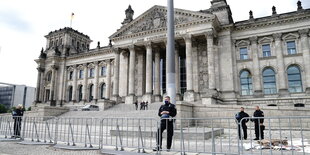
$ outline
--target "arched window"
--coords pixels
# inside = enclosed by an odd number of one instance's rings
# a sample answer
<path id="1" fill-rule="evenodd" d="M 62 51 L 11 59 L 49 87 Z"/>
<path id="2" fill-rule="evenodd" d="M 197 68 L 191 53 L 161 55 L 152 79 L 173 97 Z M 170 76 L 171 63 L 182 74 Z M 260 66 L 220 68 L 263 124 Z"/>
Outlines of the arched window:
<path id="1" fill-rule="evenodd" d="M 276 79 L 274 70 L 270 68 L 266 68 L 268 69 L 264 69 L 263 74 L 263 82 L 264 90 L 264 94 L 276 94 L 277 92 L 276 83 Z"/>
<path id="2" fill-rule="evenodd" d="M 250 72 L 246 70 L 245 70 L 241 72 L 240 77 L 240 83 L 241 91 L 241 95 L 252 95 L 252 89 L 253 91 L 252 84 L 252 78 Z"/>
<path id="3" fill-rule="evenodd" d="M 93 100 L 93 84 L 90 84 L 89 89 L 89 102 Z"/>
<path id="4" fill-rule="evenodd" d="M 68 93 L 68 100 L 69 102 L 73 100 L 72 99 L 73 90 L 72 86 L 69 86 Z"/>
<path id="5" fill-rule="evenodd" d="M 78 91 L 79 99 L 78 97 L 79 100 L 77 101 L 82 101 L 83 91 L 82 93 L 83 89 L 83 87 L 84 86 L 80 85 Z"/>
<path id="6" fill-rule="evenodd" d="M 100 91 L 100 97 L 101 99 L 105 99 L 106 95 L 105 97 L 106 93 L 106 85 L 104 82 L 101 86 Z"/>
<path id="7" fill-rule="evenodd" d="M 295 66 L 292 66 L 288 67 L 287 71 L 288 79 L 289 92 L 293 92 L 291 93 L 297 92 L 301 92 L 303 91 L 302 87 L 302 83 L 301 74 L 299 67 L 294 65 Z"/>

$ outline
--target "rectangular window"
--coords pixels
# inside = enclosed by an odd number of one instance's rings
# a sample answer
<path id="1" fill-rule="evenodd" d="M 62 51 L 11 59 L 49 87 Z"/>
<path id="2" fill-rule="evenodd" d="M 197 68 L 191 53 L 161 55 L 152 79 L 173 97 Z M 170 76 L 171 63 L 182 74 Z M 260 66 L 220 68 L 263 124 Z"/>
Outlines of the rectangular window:
<path id="1" fill-rule="evenodd" d="M 287 51 L 289 55 L 294 54 L 298 53 L 296 51 L 296 46 L 295 41 L 288 41 L 287 44 Z"/>
<path id="2" fill-rule="evenodd" d="M 263 57 L 270 57 L 271 55 L 271 51 L 270 44 L 264 44 L 266 45 L 262 45 Z"/>
<path id="3" fill-rule="evenodd" d="M 101 76 L 106 76 L 106 66 L 102 66 L 101 69 Z"/>
<path id="4" fill-rule="evenodd" d="M 70 71 L 69 74 L 69 80 L 72 80 L 73 78 L 73 71 Z"/>
<path id="5" fill-rule="evenodd" d="M 82 79 L 84 77 L 84 73 L 83 70 L 79 70 L 79 79 Z"/>
<path id="6" fill-rule="evenodd" d="M 244 60 L 248 59 L 248 52 L 247 48 L 240 48 L 240 60 Z"/>
<path id="7" fill-rule="evenodd" d="M 89 73 L 89 77 L 94 77 L 94 68 L 90 68 Z"/>

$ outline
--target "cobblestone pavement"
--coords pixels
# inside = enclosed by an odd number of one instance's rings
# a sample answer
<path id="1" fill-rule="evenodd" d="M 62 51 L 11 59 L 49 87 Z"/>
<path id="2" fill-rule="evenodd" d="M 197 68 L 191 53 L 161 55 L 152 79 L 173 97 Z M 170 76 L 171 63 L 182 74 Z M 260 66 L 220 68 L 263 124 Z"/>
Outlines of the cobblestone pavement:
<path id="1" fill-rule="evenodd" d="M 19 144 L 15 142 L 0 142 L 0 154 L 3 155 L 77 155 L 75 154 L 84 155 L 98 155 L 100 154 L 98 150 L 84 151 L 78 150 L 80 151 L 74 151 L 59 149 L 54 148 L 53 146 L 45 145 L 27 145 Z"/>

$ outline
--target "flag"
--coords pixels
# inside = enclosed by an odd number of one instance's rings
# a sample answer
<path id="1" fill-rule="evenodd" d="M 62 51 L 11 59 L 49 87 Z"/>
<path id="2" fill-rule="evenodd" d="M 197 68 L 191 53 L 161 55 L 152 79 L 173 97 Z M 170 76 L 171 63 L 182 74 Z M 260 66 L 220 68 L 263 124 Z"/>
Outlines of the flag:
<path id="1" fill-rule="evenodd" d="M 71 14 L 71 19 L 73 19 L 74 15 L 74 13 Z"/>

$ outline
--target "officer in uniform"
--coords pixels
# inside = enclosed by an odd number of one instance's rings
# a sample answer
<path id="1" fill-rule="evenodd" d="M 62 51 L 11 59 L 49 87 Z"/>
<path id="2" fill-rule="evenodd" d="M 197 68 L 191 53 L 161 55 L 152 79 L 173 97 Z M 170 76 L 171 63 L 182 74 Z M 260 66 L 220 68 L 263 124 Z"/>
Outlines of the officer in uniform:
<path id="1" fill-rule="evenodd" d="M 21 125 L 22 117 L 24 112 L 23 110 L 23 106 L 19 104 L 16 108 L 16 109 L 12 111 L 12 115 L 14 120 L 14 136 L 13 134 L 12 138 L 20 138 Z"/>
<path id="2" fill-rule="evenodd" d="M 256 138 L 254 140 L 264 139 L 264 134 L 265 126 L 263 125 L 264 121 L 264 119 L 262 118 L 255 118 L 257 119 L 253 119 L 250 121 L 254 121 L 255 127 L 255 134 Z M 264 115 L 263 111 L 261 111 L 259 106 L 256 106 L 255 109 L 255 113 L 254 111 L 253 117 L 264 117 Z"/>
<path id="3" fill-rule="evenodd" d="M 238 121 L 238 133 L 240 141 L 242 137 L 241 134 L 241 126 L 243 131 L 243 137 L 245 141 L 247 138 L 247 127 L 246 123 L 250 120 L 248 119 L 244 119 L 242 118 L 246 118 L 250 116 L 248 114 L 244 112 L 244 107 L 241 107 L 240 110 L 240 112 L 235 116 L 237 121 Z M 241 121 L 242 119 L 242 123 Z"/>
<path id="4" fill-rule="evenodd" d="M 164 105 L 160 105 L 162 106 L 159 108 L 158 116 L 162 118 L 161 119 L 160 127 L 157 131 L 157 147 L 152 151 L 158 151 L 162 149 L 162 135 L 163 131 L 167 129 L 167 151 L 169 151 L 171 149 L 173 133 L 174 131 L 173 126 L 174 120 L 169 118 L 175 117 L 177 113 L 177 111 L 174 104 L 170 103 L 170 97 L 168 96 L 165 97 Z"/>

